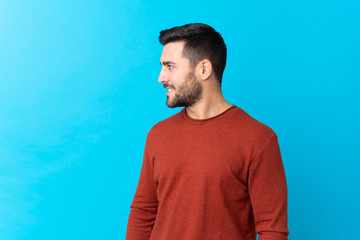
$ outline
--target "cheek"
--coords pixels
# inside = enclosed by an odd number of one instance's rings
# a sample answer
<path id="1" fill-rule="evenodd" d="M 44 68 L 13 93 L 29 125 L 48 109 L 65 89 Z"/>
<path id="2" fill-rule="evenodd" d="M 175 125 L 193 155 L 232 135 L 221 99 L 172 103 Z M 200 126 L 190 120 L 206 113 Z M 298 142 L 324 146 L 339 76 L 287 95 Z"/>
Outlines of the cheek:
<path id="1" fill-rule="evenodd" d="M 177 85 L 184 83 L 187 79 L 188 74 L 186 73 L 180 72 L 182 73 L 174 74 L 173 78 L 172 78 L 174 83 L 179 84 Z"/>

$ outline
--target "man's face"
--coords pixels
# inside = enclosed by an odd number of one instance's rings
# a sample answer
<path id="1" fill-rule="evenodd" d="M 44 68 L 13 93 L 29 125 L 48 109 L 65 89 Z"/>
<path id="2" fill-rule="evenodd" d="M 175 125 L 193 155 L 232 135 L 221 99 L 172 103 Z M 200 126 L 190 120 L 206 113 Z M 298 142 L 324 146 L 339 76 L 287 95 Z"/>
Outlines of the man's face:
<path id="1" fill-rule="evenodd" d="M 190 61 L 182 56 L 182 52 L 185 42 L 173 42 L 165 45 L 161 57 L 160 62 L 162 66 L 158 81 L 161 83 L 163 83 L 165 88 L 168 89 L 167 96 L 167 101 L 166 103 L 168 107 L 172 108 L 184 106 L 185 107 L 189 107 L 193 105 L 198 102 L 201 98 L 203 89 L 201 84 L 190 65 Z"/>

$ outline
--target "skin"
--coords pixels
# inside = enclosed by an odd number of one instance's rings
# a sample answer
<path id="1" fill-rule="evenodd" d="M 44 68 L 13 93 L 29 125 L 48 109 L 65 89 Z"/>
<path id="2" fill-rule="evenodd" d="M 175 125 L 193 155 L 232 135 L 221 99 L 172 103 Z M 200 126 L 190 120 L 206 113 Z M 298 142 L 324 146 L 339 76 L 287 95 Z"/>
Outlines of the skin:
<path id="1" fill-rule="evenodd" d="M 194 102 L 190 104 L 184 104 L 180 106 L 185 106 L 187 114 L 192 118 L 197 119 L 206 119 L 218 115 L 227 109 L 232 105 L 225 100 L 217 80 L 212 71 L 212 63 L 207 59 L 201 60 L 195 67 L 191 67 L 189 59 L 183 57 L 182 52 L 185 42 L 181 41 L 168 43 L 164 46 L 160 60 L 162 67 L 161 71 L 159 75 L 158 82 L 164 84 L 164 87 L 170 90 L 167 94 L 167 105 L 170 107 L 177 107 L 176 100 L 182 95 L 188 93 L 197 95 L 198 99 Z M 197 86 L 201 86 L 201 94 L 194 93 L 194 89 Z M 194 95 L 191 96 L 193 99 Z"/>

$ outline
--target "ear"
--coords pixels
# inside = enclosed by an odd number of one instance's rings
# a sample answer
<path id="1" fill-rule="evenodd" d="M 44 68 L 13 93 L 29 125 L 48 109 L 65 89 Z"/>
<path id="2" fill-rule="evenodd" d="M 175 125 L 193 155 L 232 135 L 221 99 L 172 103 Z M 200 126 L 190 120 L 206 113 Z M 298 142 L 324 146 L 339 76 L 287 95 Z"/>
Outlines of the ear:
<path id="1" fill-rule="evenodd" d="M 202 59 L 198 64 L 198 71 L 199 77 L 201 80 L 205 80 L 209 78 L 211 76 L 212 72 L 212 66 L 211 62 L 207 59 Z"/>

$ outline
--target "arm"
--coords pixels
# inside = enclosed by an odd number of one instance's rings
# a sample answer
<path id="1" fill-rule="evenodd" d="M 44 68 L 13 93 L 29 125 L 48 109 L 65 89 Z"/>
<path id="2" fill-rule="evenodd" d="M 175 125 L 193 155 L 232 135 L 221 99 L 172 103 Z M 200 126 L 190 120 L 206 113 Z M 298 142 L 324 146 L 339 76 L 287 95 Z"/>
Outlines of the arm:
<path id="1" fill-rule="evenodd" d="M 288 233 L 287 222 L 287 188 L 284 168 L 282 162 L 280 150 L 276 134 L 270 141 L 251 161 L 249 169 L 249 177 L 248 181 L 250 198 L 253 210 L 255 222 L 255 228 L 260 240 L 287 240 Z"/>
<path id="2" fill-rule="evenodd" d="M 147 151 L 147 146 L 145 146 L 145 150 L 144 154 L 143 163 L 137 188 L 132 204 L 127 227 L 126 240 L 149 240 L 157 212 L 158 201 L 157 200 L 157 185 L 154 179 L 153 175 L 152 160 L 150 156 Z"/>

